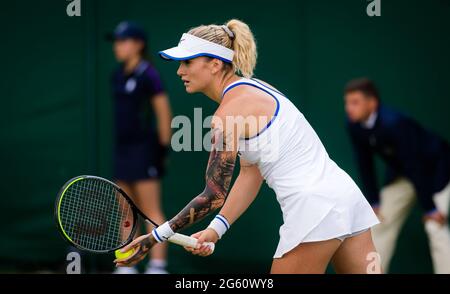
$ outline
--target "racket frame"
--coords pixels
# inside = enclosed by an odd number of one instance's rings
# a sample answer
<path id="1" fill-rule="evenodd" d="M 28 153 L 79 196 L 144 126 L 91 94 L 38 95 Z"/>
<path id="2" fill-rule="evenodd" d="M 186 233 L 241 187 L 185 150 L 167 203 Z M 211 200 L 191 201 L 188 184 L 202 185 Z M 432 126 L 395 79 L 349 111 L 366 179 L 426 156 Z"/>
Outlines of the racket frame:
<path id="1" fill-rule="evenodd" d="M 58 193 L 57 199 L 55 203 L 55 219 L 57 224 L 58 230 L 64 239 L 68 241 L 73 246 L 81 250 L 97 253 L 110 253 L 122 248 L 131 243 L 138 227 L 138 215 L 144 219 L 147 223 L 152 224 L 156 229 L 159 225 L 146 216 L 134 203 L 127 193 L 113 182 L 101 177 L 89 175 L 80 175 L 69 180 L 65 183 Z M 85 180 L 86 179 L 93 179 L 105 182 L 113 186 L 126 200 L 130 205 L 133 215 L 133 225 L 132 230 L 127 240 L 115 248 L 104 250 L 94 250 L 83 247 L 73 241 L 64 230 L 61 222 L 60 211 L 61 203 L 65 193 L 71 185 L 81 180 Z M 197 239 L 192 237 L 177 233 L 176 233 L 167 240 L 170 242 L 181 246 L 185 246 L 195 248 L 197 247 Z M 211 242 L 205 242 L 204 245 L 208 246 L 214 252 L 215 244 Z"/>
<path id="2" fill-rule="evenodd" d="M 101 177 L 94 176 L 88 175 L 80 175 L 69 180 L 65 183 L 58 193 L 57 199 L 55 203 L 55 217 L 57 224 L 58 230 L 64 239 L 68 241 L 71 245 L 81 250 L 87 251 L 95 253 L 108 253 L 113 252 L 118 249 L 122 248 L 129 244 L 133 239 L 135 234 L 138 227 L 138 215 L 140 215 L 146 222 L 158 227 L 158 225 L 150 219 L 142 212 L 136 206 L 128 195 L 116 184 L 108 180 Z M 78 244 L 71 239 L 67 234 L 64 229 L 61 221 L 60 212 L 61 205 L 64 195 L 71 185 L 81 180 L 85 180 L 87 179 L 93 179 L 105 182 L 113 186 L 121 195 L 127 202 L 130 206 L 133 216 L 133 226 L 130 234 L 128 238 L 120 245 L 115 248 L 110 249 L 106 250 L 95 250 L 86 248 Z"/>

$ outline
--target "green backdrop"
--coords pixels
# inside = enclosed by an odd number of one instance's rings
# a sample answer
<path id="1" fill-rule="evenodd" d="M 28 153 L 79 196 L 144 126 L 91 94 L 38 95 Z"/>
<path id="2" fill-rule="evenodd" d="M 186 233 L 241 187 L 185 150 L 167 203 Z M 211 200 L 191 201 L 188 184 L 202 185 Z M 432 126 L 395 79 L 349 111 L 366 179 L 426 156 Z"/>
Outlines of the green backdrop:
<path id="1" fill-rule="evenodd" d="M 357 76 L 369 76 L 378 82 L 384 102 L 403 110 L 440 135 L 450 141 L 450 102 L 448 88 L 450 61 L 450 0 L 417 1 L 382 1 L 382 16 L 369 18 L 366 13 L 367 0 L 331 1 L 244 1 L 230 0 L 223 3 L 207 1 L 170 1 L 81 0 L 82 12 L 81 17 L 67 17 L 66 12 L 67 0 L 26 1 L 9 1 L 2 4 L 0 19 L 3 35 L 0 51 L 3 61 L 0 83 L 0 94 L 3 112 L 0 117 L 2 204 L 0 244 L 0 269 L 4 271 L 29 271 L 64 268 L 67 246 L 57 232 L 53 218 L 53 203 L 59 188 L 67 179 L 79 174 L 94 174 L 111 178 L 112 115 L 109 76 L 116 65 L 109 44 L 102 37 L 123 19 L 131 19 L 139 22 L 148 30 L 153 61 L 161 74 L 171 100 L 174 115 L 186 115 L 193 118 L 193 107 L 202 107 L 204 116 L 212 114 L 216 106 L 202 95 L 188 96 L 176 74 L 177 63 L 165 63 L 156 57 L 155 52 L 176 44 L 181 34 L 191 27 L 201 24 L 222 23 L 231 18 L 240 18 L 249 24 L 257 37 L 259 58 L 255 76 L 277 86 L 298 106 L 318 133 L 332 158 L 357 180 L 355 166 L 344 124 L 342 89 L 346 81 Z M 278 240 L 278 228 L 281 224 L 281 213 L 273 192 L 265 186 L 255 202 L 217 246 L 216 254 L 208 258 L 193 257 L 174 245 L 170 249 L 170 272 L 179 273 L 268 272 Z M 168 176 L 163 181 L 164 210 L 170 217 L 204 188 L 203 175 L 208 153 L 204 152 L 171 152 Z M 419 273 L 432 271 L 427 241 L 420 220 L 421 212 L 417 207 L 410 217 L 400 237 L 390 272 Z M 90 271 L 110 270 L 110 256 L 84 256 L 83 265 Z M 186 232 L 192 232 L 205 226 L 206 221 Z"/>

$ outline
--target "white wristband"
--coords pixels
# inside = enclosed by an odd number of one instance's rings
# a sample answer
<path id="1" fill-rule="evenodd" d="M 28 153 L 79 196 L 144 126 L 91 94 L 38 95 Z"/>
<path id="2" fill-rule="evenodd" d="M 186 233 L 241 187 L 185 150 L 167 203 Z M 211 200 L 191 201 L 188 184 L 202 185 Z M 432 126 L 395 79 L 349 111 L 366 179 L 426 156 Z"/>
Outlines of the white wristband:
<path id="1" fill-rule="evenodd" d="M 220 239 L 230 227 L 230 225 L 226 219 L 226 218 L 219 214 L 211 221 L 211 222 L 208 227 L 212 229 L 218 234 L 219 238 Z"/>
<path id="2" fill-rule="evenodd" d="M 175 234 L 171 228 L 168 221 L 166 222 L 160 226 L 152 230 L 152 234 L 155 239 L 158 243 L 161 243 L 165 241 Z"/>

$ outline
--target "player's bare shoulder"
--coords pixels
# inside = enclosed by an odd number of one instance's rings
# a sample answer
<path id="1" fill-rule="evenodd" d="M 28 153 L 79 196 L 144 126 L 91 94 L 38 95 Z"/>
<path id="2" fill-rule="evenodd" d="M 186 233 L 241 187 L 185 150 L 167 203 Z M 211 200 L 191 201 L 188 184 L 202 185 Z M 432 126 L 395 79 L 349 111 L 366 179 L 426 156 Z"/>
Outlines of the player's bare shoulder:
<path id="1" fill-rule="evenodd" d="M 218 109 L 216 113 L 226 113 L 229 115 L 250 115 L 255 110 L 255 106 L 261 99 L 265 99 L 265 93 L 259 90 L 255 87 L 251 85 L 240 85 L 237 87 L 235 87 L 226 92 Z"/>

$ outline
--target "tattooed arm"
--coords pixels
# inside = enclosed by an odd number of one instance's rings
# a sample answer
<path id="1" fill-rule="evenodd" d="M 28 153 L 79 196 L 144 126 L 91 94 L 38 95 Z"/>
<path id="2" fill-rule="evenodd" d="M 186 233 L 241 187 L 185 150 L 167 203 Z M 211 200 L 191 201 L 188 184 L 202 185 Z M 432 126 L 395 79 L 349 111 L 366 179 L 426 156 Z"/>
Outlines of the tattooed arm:
<path id="1" fill-rule="evenodd" d="M 171 228 L 175 232 L 192 224 L 203 218 L 215 210 L 223 206 L 228 193 L 235 165 L 237 151 L 232 146 L 234 142 L 230 137 L 234 137 L 232 133 L 225 135 L 223 130 L 219 128 L 213 128 L 212 133 L 212 148 L 208 162 L 205 178 L 206 183 L 205 188 L 202 193 L 197 196 L 182 210 L 173 218 L 169 222 Z"/>

